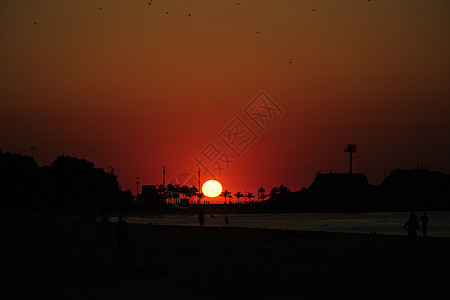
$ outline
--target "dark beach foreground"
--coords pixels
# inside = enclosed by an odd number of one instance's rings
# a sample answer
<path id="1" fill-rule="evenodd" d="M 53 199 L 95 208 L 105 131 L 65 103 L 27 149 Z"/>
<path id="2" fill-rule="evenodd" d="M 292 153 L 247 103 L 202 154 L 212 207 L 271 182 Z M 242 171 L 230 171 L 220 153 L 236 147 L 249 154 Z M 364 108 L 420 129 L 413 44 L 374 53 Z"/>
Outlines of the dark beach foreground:
<path id="1" fill-rule="evenodd" d="M 14 296 L 7 299 L 27 297 L 31 299 L 193 299 L 379 299 L 428 299 L 445 298 L 449 295 L 450 269 L 450 238 L 418 238 L 414 258 L 409 257 L 409 245 L 406 237 L 392 236 L 234 228 L 161 226 L 128 224 L 129 244 L 123 252 L 118 252 L 113 223 L 108 224 L 110 231 L 100 234 L 100 224 L 93 222 L 74 222 L 49 218 L 3 218 L 1 224 L 2 247 L 4 251 L 2 267 L 4 292 L 12 291 Z"/>

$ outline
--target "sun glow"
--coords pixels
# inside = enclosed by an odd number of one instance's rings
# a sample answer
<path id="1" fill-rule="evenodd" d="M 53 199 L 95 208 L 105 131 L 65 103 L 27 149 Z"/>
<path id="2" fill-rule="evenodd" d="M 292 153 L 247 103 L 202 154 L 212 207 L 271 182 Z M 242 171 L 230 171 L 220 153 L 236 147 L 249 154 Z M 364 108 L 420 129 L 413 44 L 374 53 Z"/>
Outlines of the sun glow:
<path id="1" fill-rule="evenodd" d="M 208 197 L 215 197 L 219 196 L 222 191 L 222 186 L 218 181 L 214 180 L 211 180 L 207 181 L 203 184 L 202 189 L 203 194 Z"/>

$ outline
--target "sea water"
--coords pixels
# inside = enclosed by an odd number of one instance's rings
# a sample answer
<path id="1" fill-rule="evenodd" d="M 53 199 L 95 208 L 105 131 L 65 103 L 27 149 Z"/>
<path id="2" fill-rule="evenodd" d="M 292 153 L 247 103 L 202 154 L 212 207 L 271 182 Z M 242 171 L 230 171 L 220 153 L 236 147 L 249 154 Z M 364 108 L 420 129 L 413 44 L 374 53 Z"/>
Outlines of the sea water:
<path id="1" fill-rule="evenodd" d="M 229 222 L 229 226 L 236 227 L 259 228 L 290 230 L 317 231 L 361 233 L 369 233 L 374 231 L 378 234 L 397 235 L 405 235 L 406 231 L 403 227 L 409 216 L 409 212 L 375 212 L 371 213 L 290 213 L 268 214 L 228 214 Z M 126 222 L 144 224 L 188 226 L 198 226 L 198 215 L 194 214 L 173 214 L 165 215 L 136 218 L 128 218 Z M 429 217 L 428 230 L 428 235 L 436 237 L 450 237 L 450 211 L 437 211 L 433 212 L 426 212 Z M 205 214 L 205 226 L 225 226 L 225 214 Z M 416 216 L 420 217 L 423 213 L 419 212 Z M 418 236 L 422 234 L 419 229 Z"/>

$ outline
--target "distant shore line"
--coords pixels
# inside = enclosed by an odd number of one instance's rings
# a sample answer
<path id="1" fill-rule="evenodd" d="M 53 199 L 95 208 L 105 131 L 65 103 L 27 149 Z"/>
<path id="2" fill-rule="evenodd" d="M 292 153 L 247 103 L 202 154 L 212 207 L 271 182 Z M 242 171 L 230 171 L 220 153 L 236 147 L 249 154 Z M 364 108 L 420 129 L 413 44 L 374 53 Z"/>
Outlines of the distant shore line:
<path id="1" fill-rule="evenodd" d="M 91 207 L 79 206 L 57 207 L 38 207 L 34 208 L 10 207 L 1 209 L 0 216 L 17 215 L 32 215 L 36 214 L 67 215 L 75 214 L 79 218 L 79 214 L 83 214 L 83 218 L 87 220 L 91 218 L 93 213 L 97 218 L 100 214 L 105 213 L 110 216 L 116 216 L 120 214 L 126 216 L 141 217 L 148 216 L 171 215 L 175 215 L 198 214 L 201 210 L 206 214 L 278 214 L 301 213 L 334 213 L 353 214 L 376 213 L 408 213 L 413 210 L 408 209 L 388 209 L 384 210 L 380 209 L 351 210 L 345 209 L 317 209 L 291 210 L 287 208 L 270 209 L 240 204 L 201 204 L 195 205 L 188 208 L 181 208 L 174 205 L 161 208 L 142 207 L 138 208 L 134 207 L 130 208 L 104 207 Z M 429 212 L 433 211 L 438 212 L 450 211 L 448 208 L 425 210 Z M 420 212 L 424 210 L 415 210 L 413 211 Z"/>

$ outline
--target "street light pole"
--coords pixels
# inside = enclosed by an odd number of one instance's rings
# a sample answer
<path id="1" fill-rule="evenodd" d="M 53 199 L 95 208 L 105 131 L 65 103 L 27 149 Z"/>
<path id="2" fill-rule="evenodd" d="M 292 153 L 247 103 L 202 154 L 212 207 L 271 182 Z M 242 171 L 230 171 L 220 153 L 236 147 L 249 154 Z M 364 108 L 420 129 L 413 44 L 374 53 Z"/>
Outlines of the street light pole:
<path id="1" fill-rule="evenodd" d="M 349 157 L 350 161 L 349 159 L 350 164 L 349 169 L 349 174 L 352 174 L 352 153 L 355 153 L 356 151 L 356 145 L 352 144 L 348 144 L 346 150 L 345 148 L 344 152 L 348 152 L 349 153 Z"/>

